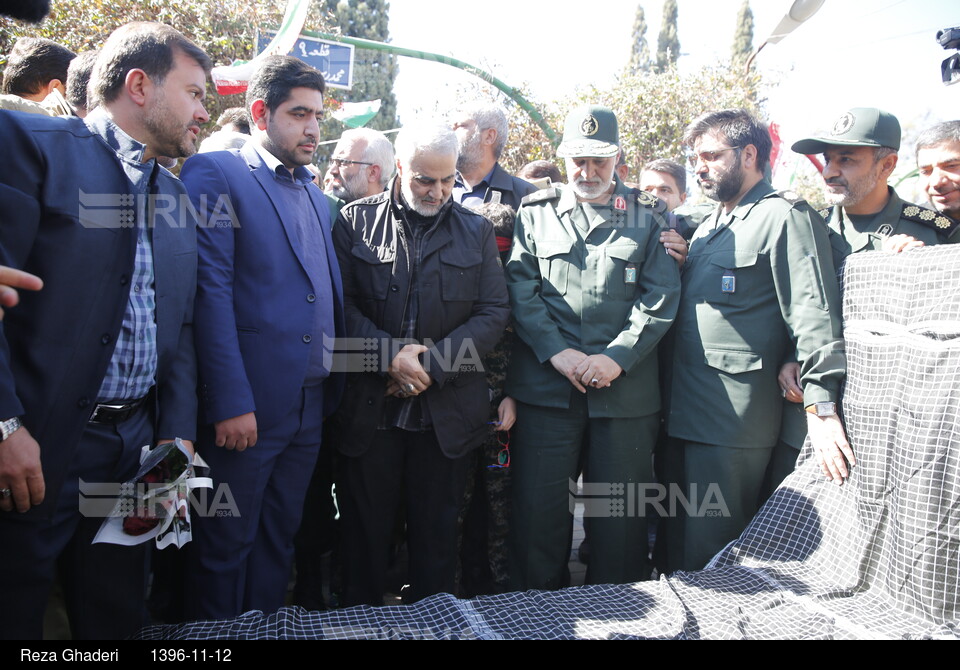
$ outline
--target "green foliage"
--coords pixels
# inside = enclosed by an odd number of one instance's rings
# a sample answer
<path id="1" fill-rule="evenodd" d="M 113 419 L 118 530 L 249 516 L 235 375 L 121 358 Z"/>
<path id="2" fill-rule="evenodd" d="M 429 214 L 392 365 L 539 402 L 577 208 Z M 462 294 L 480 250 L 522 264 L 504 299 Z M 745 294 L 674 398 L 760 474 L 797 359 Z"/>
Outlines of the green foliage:
<path id="1" fill-rule="evenodd" d="M 333 95 L 336 99 L 347 102 L 356 102 L 380 99 L 382 104 L 379 113 L 367 126 L 379 130 L 389 130 L 397 127 L 396 104 L 393 88 L 398 71 L 397 56 L 383 52 L 357 48 L 355 52 L 354 85 L 351 91 L 338 91 Z M 329 14 L 342 35 L 389 43 L 389 3 L 384 0 L 323 0 L 322 4 Z M 343 131 L 343 125 L 338 125 L 337 134 Z"/>
<path id="2" fill-rule="evenodd" d="M 753 50 L 753 37 L 754 23 L 753 14 L 749 4 L 749 0 L 744 0 L 738 12 L 737 21 L 732 50 L 732 59 L 734 63 L 745 63 L 749 58 Z"/>
<path id="3" fill-rule="evenodd" d="M 627 70 L 627 74 L 636 74 L 649 71 L 652 65 L 651 56 L 646 38 L 647 25 L 645 19 L 645 14 L 642 5 L 638 4 L 632 33 L 631 44 L 631 56 Z"/>
<path id="4" fill-rule="evenodd" d="M 643 165 L 656 157 L 683 161 L 681 139 L 685 126 L 704 111 L 741 106 L 759 114 L 761 103 L 755 92 L 760 82 L 760 75 L 753 72 L 745 75 L 740 68 L 720 67 L 704 69 L 688 75 L 681 75 L 675 67 L 661 73 L 645 73 L 625 76 L 608 89 L 591 88 L 541 109 L 553 128 L 562 129 L 563 121 L 569 110 L 580 104 L 595 103 L 612 107 L 619 120 L 621 146 L 625 153 L 631 181 L 636 181 Z M 502 162 L 508 171 L 514 172 L 527 162 L 537 159 L 554 159 L 554 149 L 542 131 L 518 108 L 511 111 L 511 139 Z"/>
<path id="5" fill-rule="evenodd" d="M 658 72 L 666 72 L 669 67 L 676 64 L 680 54 L 680 46 L 678 34 L 678 8 L 676 0 L 665 0 L 663 7 L 663 14 L 660 32 L 658 38 L 658 45 L 656 59 Z"/>

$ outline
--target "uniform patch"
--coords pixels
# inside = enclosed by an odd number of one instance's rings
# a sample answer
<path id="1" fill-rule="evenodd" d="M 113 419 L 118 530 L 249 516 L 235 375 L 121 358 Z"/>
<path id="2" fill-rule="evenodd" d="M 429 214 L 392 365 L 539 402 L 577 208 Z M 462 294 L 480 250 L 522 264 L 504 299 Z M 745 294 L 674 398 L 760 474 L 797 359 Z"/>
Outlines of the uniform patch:
<path id="1" fill-rule="evenodd" d="M 626 209 L 626 199 L 622 196 L 618 195 L 614 201 L 614 207 L 616 210 L 625 211 Z"/>
<path id="2" fill-rule="evenodd" d="M 785 190 L 781 191 L 777 191 L 776 194 L 783 199 L 792 204 L 795 204 L 799 202 L 803 202 L 804 200 L 800 195 L 795 192 L 791 190 Z"/>
<path id="3" fill-rule="evenodd" d="M 659 199 L 655 196 L 645 191 L 637 191 L 637 202 L 646 207 L 653 207 L 658 203 Z"/>
<path id="4" fill-rule="evenodd" d="M 726 270 L 721 278 L 721 293 L 732 294 L 736 292 L 736 278 L 732 270 Z"/>

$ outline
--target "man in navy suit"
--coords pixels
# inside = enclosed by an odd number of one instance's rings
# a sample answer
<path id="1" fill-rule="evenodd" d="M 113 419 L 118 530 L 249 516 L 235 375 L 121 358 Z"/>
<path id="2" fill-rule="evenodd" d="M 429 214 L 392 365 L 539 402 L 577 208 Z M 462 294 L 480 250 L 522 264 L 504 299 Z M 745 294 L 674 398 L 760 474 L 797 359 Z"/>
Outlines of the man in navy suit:
<path id="1" fill-rule="evenodd" d="M 268 57 L 253 74 L 246 97 L 253 126 L 252 139 L 242 149 L 198 155 L 185 163 L 181 176 L 203 220 L 197 237 L 199 251 L 196 334 L 202 425 L 197 448 L 210 466 L 215 485 L 228 485 L 232 509 L 196 520 L 191 581 L 196 617 L 229 618 L 255 608 L 269 613 L 283 605 L 292 559 L 292 541 L 300 521 L 306 489 L 320 449 L 322 421 L 338 404 L 342 377 L 331 373 L 333 340 L 343 330 L 341 277 L 330 237 L 331 222 L 326 197 L 311 181 L 313 174 L 307 169 L 317 145 L 325 84 L 319 71 L 290 56 Z"/>
<path id="2" fill-rule="evenodd" d="M 202 103 L 211 62 L 205 53 L 172 28 L 154 23 L 133 23 L 117 29 L 105 43 L 90 84 L 101 105 L 84 120 L 0 112 L 0 143 L 6 155 L 0 166 L 0 262 L 43 278 L 42 291 L 22 294 L 20 304 L 8 310 L 0 332 L 0 550 L 0 639 L 40 638 L 49 589 L 58 566 L 74 638 L 123 638 L 137 631 L 144 618 L 145 546 L 90 545 L 102 521 L 83 504 L 81 482 L 126 482 L 136 471 L 141 447 L 177 438 L 192 440 L 196 429 L 196 368 L 192 324 L 196 276 L 196 221 L 181 182 L 157 165 L 157 156 L 178 157 L 194 154 L 200 125 L 209 121 Z"/>

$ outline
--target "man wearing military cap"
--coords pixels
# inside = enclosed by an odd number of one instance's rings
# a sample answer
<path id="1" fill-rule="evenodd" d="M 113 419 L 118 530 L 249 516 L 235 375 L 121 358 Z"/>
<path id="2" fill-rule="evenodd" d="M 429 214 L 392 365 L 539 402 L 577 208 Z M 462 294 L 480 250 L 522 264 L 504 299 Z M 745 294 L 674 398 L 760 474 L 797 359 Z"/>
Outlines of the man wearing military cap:
<path id="1" fill-rule="evenodd" d="M 625 187 L 613 173 L 620 147 L 616 117 L 608 107 L 584 106 L 568 115 L 558 156 L 566 158 L 568 184 L 539 191 L 524 198 L 516 221 L 514 245 L 505 271 L 519 340 L 508 372 L 507 393 L 519 402 L 512 446 L 513 508 L 511 535 L 511 573 L 514 589 L 559 588 L 567 584 L 566 568 L 571 537 L 570 487 L 582 462 L 585 483 L 599 485 L 617 501 L 634 500 L 627 488 L 652 482 L 651 452 L 657 433 L 660 407 L 656 347 L 675 316 L 680 289 L 677 262 L 660 247 L 666 206 L 649 193 Z M 624 510 L 620 516 L 612 507 L 610 515 L 587 517 L 591 546 L 587 583 L 627 583 L 648 577 L 646 523 L 641 510 Z"/>
<path id="2" fill-rule="evenodd" d="M 720 494 L 708 499 L 721 507 L 715 515 L 691 513 L 668 521 L 671 544 L 670 569 L 698 570 L 730 541 L 737 538 L 758 508 L 758 495 L 780 428 L 782 398 L 776 372 L 789 353 L 804 363 L 802 379 L 814 447 L 824 475 L 841 484 L 854 460 L 835 409 L 845 370 L 838 289 L 827 230 L 819 216 L 797 194 L 776 191 L 762 178 L 772 145 L 768 130 L 743 109 L 704 113 L 687 127 L 684 137 L 701 189 L 718 204 L 717 210 L 696 229 L 683 274 L 683 290 L 671 339 L 674 349 L 667 424 L 668 435 L 681 443 L 681 489 L 702 511 L 709 489 Z"/>
<path id="3" fill-rule="evenodd" d="M 820 211 L 830 228 L 836 267 L 851 253 L 875 250 L 899 251 L 944 242 L 948 233 L 960 225 L 930 209 L 903 201 L 887 181 L 897 164 L 901 135 L 900 125 L 895 116 L 877 108 L 854 108 L 844 113 L 835 123 L 831 133 L 798 141 L 791 148 L 796 152 L 806 154 L 823 154 L 824 166 L 822 174 L 825 198 L 832 206 Z M 767 493 L 771 491 L 791 472 L 806 435 L 806 420 L 802 410 L 803 394 L 800 385 L 800 363 L 789 362 L 781 369 L 779 380 L 785 398 L 780 441 L 775 450 L 768 473 Z"/>
<path id="4" fill-rule="evenodd" d="M 884 249 L 897 251 L 918 246 L 937 244 L 945 240 L 946 231 L 953 223 L 933 210 L 903 201 L 886 182 L 897 165 L 901 136 L 900 124 L 895 116 L 877 108 L 854 108 L 846 112 L 837 120 L 829 134 L 803 139 L 793 144 L 793 151 L 805 154 L 823 154 L 824 166 L 822 173 L 825 197 L 831 207 L 821 212 L 830 227 L 839 237 L 835 238 L 843 255 L 860 251 Z"/>

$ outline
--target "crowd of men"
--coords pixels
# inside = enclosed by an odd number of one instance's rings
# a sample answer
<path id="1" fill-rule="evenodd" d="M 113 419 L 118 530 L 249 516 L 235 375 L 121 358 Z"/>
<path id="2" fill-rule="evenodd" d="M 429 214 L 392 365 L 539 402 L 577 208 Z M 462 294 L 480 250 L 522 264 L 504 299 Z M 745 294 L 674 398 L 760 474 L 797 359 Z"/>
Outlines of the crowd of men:
<path id="1" fill-rule="evenodd" d="M 687 207 L 687 169 L 662 157 L 646 164 L 631 185 L 614 111 L 596 104 L 569 113 L 556 154 L 566 168 L 538 160 L 513 177 L 499 162 L 510 133 L 503 109 L 490 103 L 464 106 L 445 124 L 421 122 L 404 126 L 394 142 L 373 129 L 347 130 L 338 141 L 322 180 L 310 170 L 319 142 L 325 83 L 320 73 L 291 56 L 266 57 L 252 75 L 244 108 L 228 112 L 196 157 L 211 61 L 202 50 L 167 25 L 136 22 L 117 29 L 97 53 L 79 58 L 48 40 L 22 40 L 10 57 L 0 112 L 0 141 L 11 159 L 0 164 L 0 302 L 6 309 L 0 333 L 0 638 L 39 638 L 51 585 L 59 578 L 74 638 L 123 638 L 143 626 L 150 561 L 145 547 L 92 543 L 103 519 L 82 513 L 80 482 L 126 482 L 137 469 L 141 447 L 179 440 L 202 456 L 216 485 L 230 489 L 231 513 L 195 516 L 183 581 L 154 580 L 154 588 L 185 589 L 183 617 L 221 619 L 284 605 L 296 544 L 299 577 L 320 559 L 306 537 L 332 506 L 329 483 L 336 482 L 338 605 L 382 605 L 399 528 L 408 548 L 408 602 L 443 592 L 467 594 L 566 587 L 572 528 L 571 491 L 578 478 L 626 501 L 649 500 L 651 485 L 694 502 L 658 519 L 656 565 L 661 572 L 700 569 L 741 530 L 793 466 L 807 436 L 825 477 L 841 486 L 856 463 L 839 411 L 845 367 L 837 273 L 846 255 L 872 250 L 903 252 L 960 238 L 960 122 L 941 123 L 920 135 L 915 159 L 932 208 L 904 201 L 886 182 L 898 164 L 901 128 L 893 114 L 863 107 L 846 111 L 829 133 L 800 140 L 793 151 L 822 157 L 826 209 L 819 213 L 794 193 L 774 189 L 766 178 L 772 142 L 766 127 L 744 109 L 708 111 L 689 123 L 683 140 L 700 189 L 715 205 L 699 213 Z M 651 577 L 647 507 L 587 517 L 588 583 L 627 583 Z M 716 513 L 695 513 L 708 490 Z M 187 157 L 177 178 L 166 168 Z"/>

